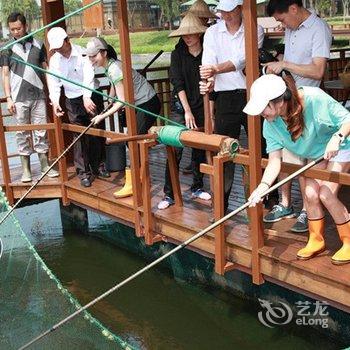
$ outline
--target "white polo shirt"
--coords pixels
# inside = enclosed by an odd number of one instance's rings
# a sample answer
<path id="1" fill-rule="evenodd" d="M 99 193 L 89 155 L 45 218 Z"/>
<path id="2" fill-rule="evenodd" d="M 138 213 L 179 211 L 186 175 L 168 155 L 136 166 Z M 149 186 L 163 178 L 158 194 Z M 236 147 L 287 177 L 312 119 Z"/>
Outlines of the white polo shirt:
<path id="1" fill-rule="evenodd" d="M 286 28 L 285 35 L 285 43 L 284 60 L 290 62 L 297 64 L 311 64 L 313 58 L 321 57 L 328 58 L 330 57 L 330 50 L 332 38 L 331 30 L 326 22 L 317 16 L 315 12 L 311 12 L 311 15 L 295 30 L 293 30 Z M 304 86 L 314 86 L 318 87 L 320 85 L 320 81 L 318 80 L 302 77 L 296 74 L 292 74 L 295 80 L 297 87 Z"/>
<path id="2" fill-rule="evenodd" d="M 246 89 L 246 78 L 242 71 L 245 67 L 245 43 L 244 28 L 243 21 L 237 32 L 232 35 L 227 29 L 225 21 L 220 21 L 220 22 L 208 28 L 204 36 L 202 63 L 203 65 L 210 64 L 218 64 L 230 61 L 235 65 L 236 71 L 218 74 L 215 77 L 214 91 L 227 91 L 239 89 Z M 264 36 L 264 32 L 262 27 L 258 25 L 258 48 L 262 47 Z"/>
<path id="3" fill-rule="evenodd" d="M 77 45 L 72 45 L 72 49 L 70 57 L 67 58 L 57 52 L 50 58 L 49 65 L 49 70 L 54 73 L 65 78 L 83 85 L 85 84 L 91 88 L 97 88 L 97 83 L 94 78 L 94 70 L 88 58 L 89 57 L 83 57 L 83 48 Z M 64 80 L 48 74 L 48 84 L 50 100 L 54 103 L 58 103 L 60 96 L 61 86 L 63 86 L 65 95 L 68 99 L 76 98 L 84 95 L 84 97 L 91 97 L 92 92 L 81 87 L 68 82 Z"/>

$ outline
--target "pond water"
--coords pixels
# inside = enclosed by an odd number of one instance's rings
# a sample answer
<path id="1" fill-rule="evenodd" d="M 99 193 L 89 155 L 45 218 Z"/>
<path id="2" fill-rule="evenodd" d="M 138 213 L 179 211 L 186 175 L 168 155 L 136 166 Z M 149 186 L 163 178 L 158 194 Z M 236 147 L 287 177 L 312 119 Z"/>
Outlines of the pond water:
<path id="1" fill-rule="evenodd" d="M 140 349 L 251 349 L 340 349 L 345 347 L 341 344 L 322 336 L 310 327 L 287 326 L 270 329 L 260 323 L 257 316 L 259 310 L 255 303 L 241 299 L 229 293 L 212 288 L 186 283 L 173 277 L 167 270 L 154 268 L 99 303 L 91 311 L 101 322 L 124 340 Z M 113 245 L 90 235 L 70 231 L 63 227 L 60 218 L 58 199 L 43 203 L 29 206 L 16 210 L 16 215 L 30 239 L 51 270 L 78 299 L 83 305 L 141 268 L 146 264 L 145 260 Z M 88 212 L 90 233 L 123 230 L 123 226 L 97 214 Z"/>

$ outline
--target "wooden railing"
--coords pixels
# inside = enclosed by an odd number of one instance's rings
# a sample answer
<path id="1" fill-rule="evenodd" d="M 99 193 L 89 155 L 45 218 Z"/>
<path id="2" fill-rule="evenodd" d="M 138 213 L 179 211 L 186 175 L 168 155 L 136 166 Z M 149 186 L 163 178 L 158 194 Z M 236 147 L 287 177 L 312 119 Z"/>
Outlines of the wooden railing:
<path id="1" fill-rule="evenodd" d="M 62 153 L 67 145 L 64 144 L 64 133 L 81 132 L 84 128 L 76 125 L 63 123 L 60 118 L 54 118 L 54 122 L 41 125 L 4 126 L 3 117 L 0 113 L 0 147 L 1 165 L 5 188 L 7 197 L 12 204 L 15 200 L 12 187 L 10 167 L 8 160 L 9 156 L 5 139 L 5 133 L 18 130 L 38 130 L 43 129 L 50 130 L 54 130 L 56 147 L 59 155 Z M 149 154 L 148 150 L 157 144 L 153 136 L 147 135 L 147 140 L 137 141 L 140 148 L 141 160 L 143 204 L 137 209 L 142 212 L 143 220 L 143 234 L 148 245 L 162 238 L 155 234 L 155 219 L 150 200 L 151 194 Z M 216 219 L 224 215 L 222 202 L 224 197 L 223 184 L 223 173 L 224 163 L 233 161 L 238 164 L 249 166 L 249 152 L 246 150 L 243 150 L 232 159 L 226 155 L 214 155 L 212 165 L 201 165 L 201 171 L 215 179 L 215 187 L 213 188 L 214 202 Z M 226 253 L 226 239 L 223 224 L 215 233 L 215 271 L 221 274 L 223 274 L 234 266 L 228 263 Z M 311 169 L 305 173 L 305 176 L 350 185 L 350 174 L 333 172 L 325 170 Z M 166 78 L 156 79 L 150 82 L 157 88 L 158 95 L 162 97 L 163 111 L 169 111 L 170 89 L 170 85 Z M 107 131 L 91 128 L 87 134 L 109 138 L 113 138 L 122 141 L 138 140 L 141 136 L 130 136 L 112 131 Z M 67 164 L 64 158 L 59 163 L 60 182 L 58 182 L 61 187 L 61 196 L 64 204 L 68 204 L 67 191 L 65 184 L 68 180 Z M 300 168 L 300 166 L 289 164 L 282 164 L 282 171 L 289 174 Z M 251 255 L 252 259 L 259 259 L 259 250 L 252 250 Z M 264 169 L 267 164 L 267 160 L 263 159 L 260 164 Z M 2 98 L 0 104 L 6 103 L 6 99 Z M 252 235 L 257 235 L 257 232 L 251 232 Z M 181 200 L 178 204 L 182 205 Z"/>

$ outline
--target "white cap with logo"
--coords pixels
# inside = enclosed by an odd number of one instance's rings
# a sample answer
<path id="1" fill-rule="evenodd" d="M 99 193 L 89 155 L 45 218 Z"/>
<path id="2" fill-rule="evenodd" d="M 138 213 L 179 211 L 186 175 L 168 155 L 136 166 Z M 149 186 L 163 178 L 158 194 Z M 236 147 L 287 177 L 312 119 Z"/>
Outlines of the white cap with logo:
<path id="1" fill-rule="evenodd" d="M 254 116 L 262 113 L 271 100 L 275 99 L 283 95 L 287 88 L 285 81 L 281 77 L 274 74 L 267 74 L 262 76 L 255 80 L 250 89 L 250 97 L 249 101 L 243 110 L 246 114 Z"/>
<path id="2" fill-rule="evenodd" d="M 229 12 L 234 10 L 237 6 L 242 5 L 243 5 L 243 0 L 220 0 L 219 3 L 216 8 L 217 11 L 222 11 Z"/>
<path id="3" fill-rule="evenodd" d="M 53 50 L 58 49 L 62 47 L 65 39 L 68 37 L 67 33 L 63 28 L 59 27 L 54 27 L 50 29 L 47 34 L 47 38 L 49 45 L 49 50 Z"/>

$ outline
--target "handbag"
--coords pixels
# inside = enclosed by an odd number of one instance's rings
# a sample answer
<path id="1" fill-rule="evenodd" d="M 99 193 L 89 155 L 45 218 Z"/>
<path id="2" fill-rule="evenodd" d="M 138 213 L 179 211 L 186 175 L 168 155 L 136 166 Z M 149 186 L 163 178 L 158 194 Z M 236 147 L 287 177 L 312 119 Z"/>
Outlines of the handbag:
<path id="1" fill-rule="evenodd" d="M 339 77 L 342 83 L 344 88 L 350 88 L 350 61 L 349 61 L 344 68 L 343 72 L 341 73 L 339 73 Z"/>

